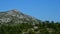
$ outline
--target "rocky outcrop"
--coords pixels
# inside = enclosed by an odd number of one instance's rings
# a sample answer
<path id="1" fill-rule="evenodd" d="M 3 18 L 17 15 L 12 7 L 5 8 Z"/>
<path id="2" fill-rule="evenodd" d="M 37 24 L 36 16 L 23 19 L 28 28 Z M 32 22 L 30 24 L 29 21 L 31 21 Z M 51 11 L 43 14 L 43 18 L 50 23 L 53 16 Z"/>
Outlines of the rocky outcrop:
<path id="1" fill-rule="evenodd" d="M 35 18 L 34 18 L 31 16 L 25 14 L 17 10 L 9 10 L 11 11 L 1 12 L 0 13 L 0 23 L 7 23 L 12 22 L 17 24 L 20 23 L 30 23 L 34 24 L 35 23 L 39 23 L 39 21 Z"/>

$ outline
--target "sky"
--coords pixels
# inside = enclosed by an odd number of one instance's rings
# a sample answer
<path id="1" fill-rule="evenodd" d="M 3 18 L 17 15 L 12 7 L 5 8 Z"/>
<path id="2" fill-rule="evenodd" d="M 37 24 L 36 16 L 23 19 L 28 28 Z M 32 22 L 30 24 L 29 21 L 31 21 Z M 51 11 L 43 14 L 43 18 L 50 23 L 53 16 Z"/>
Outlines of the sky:
<path id="1" fill-rule="evenodd" d="M 15 9 L 19 10 L 24 13 L 34 17 L 43 21 L 47 21 L 45 20 L 51 21 L 60 22 L 60 0 L 0 0 L 0 12 L 8 10 Z"/>

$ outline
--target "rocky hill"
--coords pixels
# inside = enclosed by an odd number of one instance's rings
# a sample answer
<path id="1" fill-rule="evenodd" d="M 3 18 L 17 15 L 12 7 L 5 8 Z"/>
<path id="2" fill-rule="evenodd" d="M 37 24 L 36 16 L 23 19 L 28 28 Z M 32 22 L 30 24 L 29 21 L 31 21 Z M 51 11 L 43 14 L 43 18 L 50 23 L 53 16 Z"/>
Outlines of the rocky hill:
<path id="1" fill-rule="evenodd" d="M 0 12 L 0 23 L 3 24 L 5 23 L 6 24 L 10 22 L 11 22 L 12 20 L 13 24 L 25 23 L 29 23 L 36 24 L 37 23 L 38 24 L 39 23 L 38 19 L 35 18 L 31 16 L 25 14 L 17 10 L 8 10 L 10 11 Z M 10 24 L 11 24 L 12 23 L 10 23 Z"/>
<path id="2" fill-rule="evenodd" d="M 8 10 L 10 11 L 0 12 L 0 34 L 60 34 L 60 22 L 57 22 L 51 21 L 52 22 L 48 21 L 44 21 L 38 20 L 38 19 L 33 17 L 29 15 L 27 15 L 17 10 Z"/>

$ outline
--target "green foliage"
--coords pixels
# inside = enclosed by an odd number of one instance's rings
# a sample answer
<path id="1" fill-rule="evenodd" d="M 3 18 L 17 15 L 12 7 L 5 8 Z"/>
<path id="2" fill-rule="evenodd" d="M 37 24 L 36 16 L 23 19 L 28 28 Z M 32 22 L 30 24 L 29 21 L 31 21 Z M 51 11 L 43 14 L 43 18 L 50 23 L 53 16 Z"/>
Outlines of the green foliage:
<path id="1" fill-rule="evenodd" d="M 28 23 L 21 23 L 21 24 L 17 24 L 17 25 L 10 25 L 9 23 L 7 26 L 6 24 L 3 24 L 2 25 L 0 24 L 0 34 L 22 34 L 23 32 L 28 32 L 28 34 L 37 34 L 35 32 L 38 32 L 39 31 L 40 34 L 60 34 L 60 23 L 59 22 L 54 23 L 53 21 L 52 22 L 46 21 L 45 22 L 40 22 L 39 24 L 35 24 L 36 25 L 28 24 Z M 38 27 L 38 29 L 34 29 L 34 26 L 37 26 Z M 31 28 L 33 28 L 31 29 Z M 11 23 L 12 23 L 12 22 Z M 32 30 L 33 29 L 33 30 Z"/>

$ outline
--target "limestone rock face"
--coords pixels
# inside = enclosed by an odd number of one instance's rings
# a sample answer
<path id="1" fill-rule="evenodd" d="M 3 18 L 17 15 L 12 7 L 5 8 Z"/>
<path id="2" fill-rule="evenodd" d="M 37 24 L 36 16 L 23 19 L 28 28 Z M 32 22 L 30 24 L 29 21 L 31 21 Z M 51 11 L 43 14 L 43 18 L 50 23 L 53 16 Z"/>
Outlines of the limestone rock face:
<path id="1" fill-rule="evenodd" d="M 11 22 L 15 24 L 24 23 L 33 23 L 31 24 L 39 23 L 39 21 L 35 18 L 34 18 L 31 16 L 25 14 L 17 10 L 9 10 L 11 11 L 1 12 L 0 13 L 0 24 L 8 23 L 12 23 Z"/>

